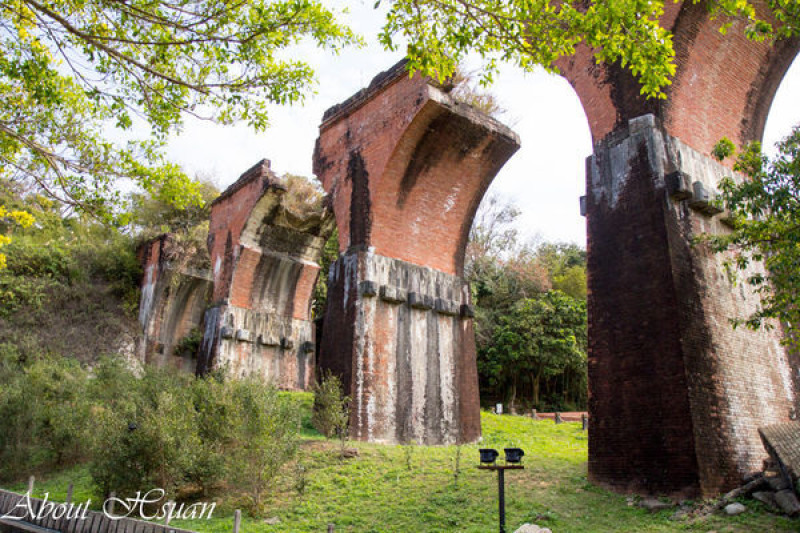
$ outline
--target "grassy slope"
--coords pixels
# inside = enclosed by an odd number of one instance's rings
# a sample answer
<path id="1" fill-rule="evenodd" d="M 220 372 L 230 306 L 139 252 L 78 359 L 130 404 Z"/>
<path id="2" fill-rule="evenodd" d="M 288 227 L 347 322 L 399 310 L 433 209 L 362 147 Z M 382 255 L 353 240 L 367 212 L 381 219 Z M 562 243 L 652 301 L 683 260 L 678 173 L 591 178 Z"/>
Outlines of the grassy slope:
<path id="1" fill-rule="evenodd" d="M 494 415 L 483 413 L 484 442 L 479 445 L 461 446 L 461 471 L 456 483 L 454 473 L 458 447 L 391 446 L 361 443 L 351 444 L 359 449 L 360 457 L 340 460 L 336 443 L 324 441 L 304 428 L 304 442 L 296 464 L 288 466 L 276 486 L 268 515 L 280 518 L 279 525 L 266 525 L 262 519 L 244 517 L 242 531 L 248 533 L 325 531 L 327 523 L 335 523 L 337 532 L 495 532 L 497 521 L 497 490 L 495 474 L 475 469 L 479 446 L 500 448 L 515 445 L 526 450 L 525 471 L 509 471 L 506 476 L 507 530 L 513 531 L 524 522 L 538 523 L 557 532 L 720 531 L 800 531 L 800 523 L 766 513 L 759 504 L 747 500 L 748 512 L 737 517 L 717 516 L 694 522 L 670 521 L 671 510 L 653 514 L 627 503 L 626 498 L 592 486 L 586 480 L 587 439 L 579 424 L 569 423 L 556 426 L 550 421 L 534 421 L 522 417 Z M 91 483 L 85 466 L 60 474 L 38 484 L 37 492 L 50 491 L 51 497 L 63 498 L 69 479 L 76 483 L 76 502 L 90 497 Z M 236 503 L 232 497 L 224 495 L 213 520 L 175 521 L 174 525 L 204 532 L 230 532 L 232 511 Z M 302 495 L 298 490 L 298 463 L 305 469 L 305 487 Z M 25 491 L 23 483 L 11 488 Z M 309 399 L 301 398 L 307 409 Z"/>

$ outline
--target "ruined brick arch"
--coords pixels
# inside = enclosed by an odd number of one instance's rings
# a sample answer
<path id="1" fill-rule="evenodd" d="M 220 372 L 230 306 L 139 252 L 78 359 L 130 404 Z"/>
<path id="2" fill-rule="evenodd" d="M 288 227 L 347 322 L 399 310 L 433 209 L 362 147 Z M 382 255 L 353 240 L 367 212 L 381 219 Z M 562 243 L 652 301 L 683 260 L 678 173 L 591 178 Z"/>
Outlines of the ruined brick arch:
<path id="1" fill-rule="evenodd" d="M 245 173 L 212 203 L 208 240 L 214 286 L 212 306 L 206 311 L 204 340 L 200 352 L 197 371 L 201 374 L 214 367 L 224 366 L 235 375 L 260 375 L 284 389 L 306 390 L 313 381 L 315 363 L 315 337 L 310 308 L 314 286 L 320 269 L 318 262 L 323 246 L 335 225 L 325 204 L 300 214 L 289 205 L 287 188 L 270 169 L 269 161 L 263 160 Z"/>
<path id="2" fill-rule="evenodd" d="M 139 309 L 139 321 L 142 329 L 137 352 L 141 360 L 161 366 L 172 366 L 193 372 L 196 362 L 191 354 L 175 354 L 175 348 L 182 338 L 201 325 L 206 305 L 210 299 L 212 286 L 209 273 L 205 269 L 187 265 L 182 268 L 174 266 L 171 255 L 175 252 L 174 235 L 164 234 L 143 244 L 137 252 L 144 271 L 141 289 L 141 299 Z"/>
<path id="3" fill-rule="evenodd" d="M 345 252 L 353 246 L 370 247 L 374 252 L 455 275 L 462 274 L 464 252 L 471 223 L 481 199 L 492 179 L 517 147 L 515 143 L 507 144 L 496 141 L 501 136 L 515 137 L 512 132 L 495 121 L 488 121 L 468 106 L 451 101 L 444 92 L 419 80 L 405 84 L 397 80 L 405 75 L 401 65 L 377 77 L 371 91 L 385 90 L 381 83 L 393 84 L 397 93 L 365 103 L 358 98 L 328 110 L 321 129 L 326 133 L 320 138 L 331 142 L 318 146 L 315 158 L 315 172 L 332 195 L 338 222 L 340 251 Z M 410 106 L 402 116 L 398 116 L 397 105 Z M 380 136 L 374 131 L 376 123 L 380 123 Z"/>
<path id="4" fill-rule="evenodd" d="M 519 148 L 516 135 L 498 122 L 452 99 L 443 88 L 420 76 L 409 77 L 402 62 L 376 77 L 368 88 L 325 113 L 315 154 L 315 172 L 331 196 L 338 227 L 342 257 L 330 268 L 328 300 L 319 364 L 340 374 L 354 398 L 350 434 L 357 438 L 390 442 L 414 441 L 432 443 L 474 441 L 480 434 L 474 340 L 468 289 L 461 276 L 466 235 L 481 197 L 499 168 Z"/>
<path id="5" fill-rule="evenodd" d="M 744 21 L 736 21 L 725 35 L 719 32 L 722 21 L 711 19 L 703 3 L 685 3 L 666 4 L 662 25 L 673 33 L 677 69 L 671 85 L 666 87 L 666 100 L 647 99 L 640 94 L 639 86 L 628 72 L 618 65 L 598 66 L 586 49 L 581 49 L 576 56 L 561 61 L 563 76 L 573 85 L 585 109 L 594 141 L 600 141 L 614 131 L 624 128 L 629 120 L 652 113 L 662 124 L 666 131 L 705 154 L 709 154 L 715 143 L 726 136 L 738 145 L 761 138 L 772 101 L 783 77 L 800 50 L 800 38 L 782 39 L 773 45 L 749 41 L 744 34 Z"/>
<path id="6" fill-rule="evenodd" d="M 283 389 L 307 390 L 314 379 L 316 341 L 311 306 L 322 250 L 335 225 L 326 199 L 308 190 L 293 191 L 271 171 L 269 161 L 264 159 L 243 174 L 212 203 L 208 239 L 208 255 L 200 254 L 189 266 L 177 271 L 170 261 L 173 235 L 165 235 L 147 243 L 139 252 L 145 270 L 140 301 L 140 321 L 143 331 L 138 353 L 143 360 L 163 365 L 170 364 L 202 375 L 215 368 L 225 368 L 234 376 L 259 375 Z M 195 327 L 204 327 L 203 339 L 196 358 L 172 356 L 176 342 Z"/>
<path id="7" fill-rule="evenodd" d="M 634 78 L 616 65 L 597 67 L 584 49 L 561 66 L 583 104 L 593 138 L 594 154 L 586 160 L 590 402 L 589 478 L 623 490 L 711 495 L 732 487 L 760 466 L 765 454 L 756 430 L 761 425 L 786 421 L 800 406 L 800 371 L 779 343 L 778 333 L 730 329 L 728 319 L 749 314 L 757 303 L 753 295 L 728 283 L 720 257 L 692 243 L 698 234 L 728 231 L 725 218 L 709 200 L 720 179 L 731 171 L 709 157 L 712 145 L 724 135 L 739 143 L 760 137 L 773 95 L 800 45 L 796 39 L 771 48 L 744 41 L 736 26 L 723 38 L 699 5 L 667 4 L 663 24 L 675 33 L 678 71 L 664 101 L 643 99 Z M 339 233 L 341 257 L 330 269 L 326 320 L 318 364 L 341 375 L 352 397 L 351 436 L 371 441 L 440 443 L 471 442 L 481 435 L 471 298 L 462 275 L 464 244 L 476 208 L 494 175 L 520 145 L 516 135 L 498 122 L 454 101 L 444 88 L 420 76 L 408 76 L 401 61 L 352 98 L 325 113 L 315 153 L 314 170 L 329 194 Z M 281 207 L 282 190 L 265 160 L 243 175 L 213 204 L 209 240 L 214 289 L 198 366 L 201 373 L 214 364 L 228 363 L 237 374 L 256 371 L 288 388 L 305 388 L 310 382 L 314 346 L 308 307 L 320 251 L 332 227 L 325 215 L 307 220 L 292 219 Z"/>
<path id="8" fill-rule="evenodd" d="M 703 152 L 710 149 L 724 135 L 739 144 L 762 138 L 767 117 L 775 94 L 785 74 L 800 49 L 800 39 L 781 40 L 773 46 L 755 43 L 746 39 L 740 23 L 736 24 L 725 37 L 717 31 L 718 23 L 710 20 L 703 13 L 695 14 L 702 5 L 694 5 L 683 10 L 687 15 L 678 19 L 676 26 L 676 44 L 679 65 L 668 102 L 664 107 L 663 121 L 667 130 Z"/>
<path id="9" fill-rule="evenodd" d="M 617 65 L 595 66 L 585 49 L 561 66 L 584 106 L 594 141 L 594 155 L 587 160 L 587 238 L 589 282 L 590 478 L 622 489 L 713 494 L 739 484 L 748 473 L 758 470 L 765 455 L 756 428 L 787 420 L 800 404 L 798 363 L 780 347 L 778 333 L 731 330 L 729 319 L 749 315 L 758 303 L 754 294 L 731 286 L 723 273 L 722 258 L 692 243 L 699 234 L 729 232 L 723 214 L 709 203 L 719 181 L 731 171 L 709 157 L 714 144 L 724 136 L 738 144 L 760 139 L 774 94 L 800 47 L 800 39 L 781 41 L 773 47 L 748 41 L 739 22 L 723 37 L 701 4 L 668 5 L 662 23 L 674 33 L 677 71 L 665 100 L 645 100 L 632 76 Z"/>
<path id="10" fill-rule="evenodd" d="M 449 274 L 462 275 L 466 245 L 473 218 L 480 202 L 492 179 L 510 154 L 508 146 L 498 144 L 481 130 L 476 130 L 472 123 L 476 119 L 460 115 L 452 115 L 438 103 L 428 102 L 415 116 L 398 141 L 382 173 L 384 177 L 371 188 L 375 212 L 381 213 L 381 225 L 371 227 L 370 243 L 376 254 L 390 256 L 415 264 L 422 264 Z M 463 113 L 474 113 L 470 108 L 464 108 Z M 401 180 L 388 178 L 401 175 Z"/>

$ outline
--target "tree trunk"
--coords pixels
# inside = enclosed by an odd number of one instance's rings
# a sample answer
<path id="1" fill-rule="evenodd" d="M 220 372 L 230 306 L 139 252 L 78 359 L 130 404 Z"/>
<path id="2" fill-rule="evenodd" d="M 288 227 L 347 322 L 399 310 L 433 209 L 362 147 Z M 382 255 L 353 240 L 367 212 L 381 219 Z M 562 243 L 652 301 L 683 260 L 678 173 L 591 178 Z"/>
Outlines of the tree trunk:
<path id="1" fill-rule="evenodd" d="M 540 388 L 541 374 L 542 372 L 540 367 L 537 372 L 533 374 L 531 374 L 532 378 L 533 400 L 533 404 L 537 409 L 539 406 L 539 400 Z"/>
<path id="2" fill-rule="evenodd" d="M 517 386 L 517 376 L 518 375 L 514 374 L 508 393 L 507 398 L 507 403 L 510 414 L 515 412 L 515 405 Z"/>

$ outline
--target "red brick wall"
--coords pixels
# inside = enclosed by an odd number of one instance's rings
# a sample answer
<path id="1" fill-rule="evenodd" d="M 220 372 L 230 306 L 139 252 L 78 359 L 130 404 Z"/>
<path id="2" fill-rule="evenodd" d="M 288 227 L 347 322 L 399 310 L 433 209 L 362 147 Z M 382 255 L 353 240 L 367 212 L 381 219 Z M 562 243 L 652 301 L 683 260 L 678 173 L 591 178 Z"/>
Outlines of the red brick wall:
<path id="1" fill-rule="evenodd" d="M 698 472 L 683 356 L 680 343 L 681 333 L 665 224 L 663 192 L 656 190 L 645 146 L 641 146 L 628 177 L 629 183 L 614 206 L 589 193 L 587 237 L 589 289 L 589 380 L 590 384 L 589 467 L 590 479 L 627 490 L 650 492 L 686 491 L 690 495 L 698 489 Z"/>
<path id="2" fill-rule="evenodd" d="M 289 213 L 283 201 L 287 190 L 271 171 L 267 161 L 263 161 L 246 172 L 212 204 L 210 230 L 208 241 L 214 275 L 214 324 L 206 328 L 199 373 L 216 364 L 227 364 L 234 375 L 257 374 L 274 381 L 281 388 L 304 389 L 309 385 L 314 374 L 314 329 L 310 319 L 311 301 L 319 271 L 318 261 L 324 244 L 334 227 L 328 209 L 324 204 L 318 212 L 309 214 L 299 222 L 297 214 Z"/>
<path id="3" fill-rule="evenodd" d="M 733 285 L 726 276 L 722 258 L 694 240 L 702 234 L 728 231 L 719 217 L 693 209 L 691 199 L 671 199 L 664 176 L 677 170 L 711 189 L 730 171 L 680 140 L 667 135 L 652 116 L 631 120 L 630 131 L 621 131 L 596 145 L 587 173 L 589 308 L 589 360 L 590 408 L 589 478 L 626 490 L 714 495 L 738 485 L 748 475 L 760 468 L 766 456 L 757 431 L 758 427 L 787 420 L 800 401 L 800 388 L 793 377 L 798 369 L 780 344 L 779 330 L 754 332 L 743 328 L 733 329 L 729 320 L 748 316 L 756 309 L 758 298 L 745 287 Z"/>
<path id="4" fill-rule="evenodd" d="M 240 236 L 251 214 L 253 208 L 264 193 L 270 179 L 269 162 L 265 160 L 260 162 L 245 173 L 217 199 L 212 203 L 208 239 L 214 285 L 214 301 L 224 300 L 229 293 Z"/>
<path id="5" fill-rule="evenodd" d="M 661 167 L 652 151 L 642 155 L 626 170 L 615 170 L 627 178 L 613 210 L 608 208 L 610 189 L 600 195 L 587 176 L 588 214 L 590 385 L 590 477 L 619 486 L 653 490 L 693 490 L 709 495 L 736 485 L 748 472 L 757 469 L 763 454 L 755 426 L 787 416 L 798 387 L 787 381 L 786 355 L 776 344 L 776 334 L 755 334 L 730 328 L 729 319 L 748 315 L 757 299 L 728 284 L 720 258 L 690 243 L 699 234 L 725 230 L 719 223 L 689 209 L 686 201 L 672 202 L 664 191 L 663 175 L 681 167 L 683 157 L 698 159 L 690 179 L 708 182 L 714 163 L 700 160 L 724 136 L 738 144 L 760 138 L 775 91 L 800 47 L 800 39 L 782 40 L 774 46 L 750 42 L 742 35 L 743 23 L 737 21 L 725 36 L 718 31 L 721 21 L 711 21 L 704 4 L 667 4 L 661 24 L 674 33 L 677 71 L 665 100 L 648 100 L 640 94 L 638 82 L 618 65 L 596 65 L 586 49 L 562 62 L 563 71 L 582 101 L 599 156 L 608 156 L 607 148 L 627 136 L 628 121 L 651 113 L 665 132 L 678 140 L 652 149 L 667 150 L 668 168 Z M 680 142 L 688 145 L 678 157 L 674 153 Z M 604 178 L 612 181 L 610 166 Z"/>

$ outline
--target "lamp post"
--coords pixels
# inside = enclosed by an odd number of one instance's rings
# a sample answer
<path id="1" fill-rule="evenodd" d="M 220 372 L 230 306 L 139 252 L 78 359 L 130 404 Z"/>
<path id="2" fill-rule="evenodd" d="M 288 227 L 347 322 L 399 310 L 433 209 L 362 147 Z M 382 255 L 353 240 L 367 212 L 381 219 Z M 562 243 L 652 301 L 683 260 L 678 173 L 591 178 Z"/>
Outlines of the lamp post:
<path id="1" fill-rule="evenodd" d="M 499 533 L 506 533 L 505 526 L 505 506 L 504 483 L 504 474 L 505 470 L 514 469 L 524 469 L 523 465 L 519 464 L 524 454 L 524 450 L 517 448 L 505 448 L 505 464 L 496 464 L 496 460 L 500 453 L 493 449 L 479 449 L 481 464 L 477 467 L 480 469 L 497 471 L 498 475 L 498 500 L 499 522 Z"/>

